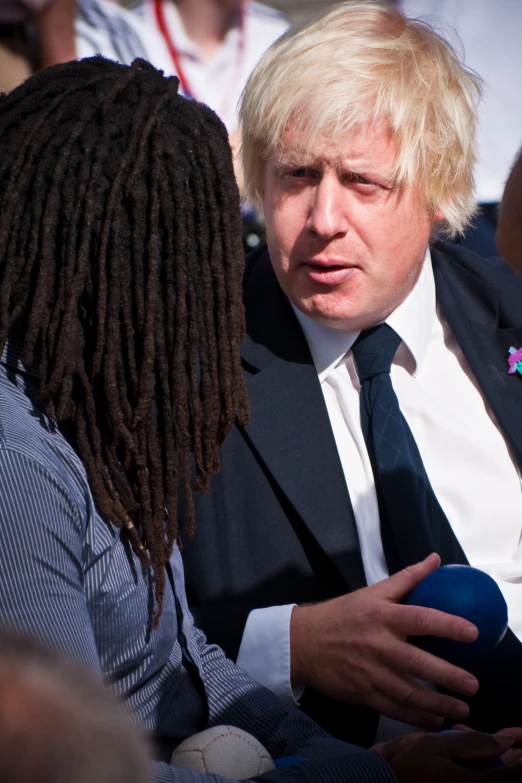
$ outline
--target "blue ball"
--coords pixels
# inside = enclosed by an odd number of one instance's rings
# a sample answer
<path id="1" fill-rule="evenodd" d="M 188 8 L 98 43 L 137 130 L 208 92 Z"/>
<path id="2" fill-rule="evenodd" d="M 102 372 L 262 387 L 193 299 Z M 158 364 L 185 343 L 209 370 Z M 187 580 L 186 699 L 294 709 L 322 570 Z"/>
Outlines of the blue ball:
<path id="1" fill-rule="evenodd" d="M 464 565 L 447 565 L 430 574 L 412 591 L 407 600 L 408 604 L 432 608 L 467 619 L 478 628 L 479 634 L 477 639 L 470 643 L 462 643 L 447 639 L 433 636 L 411 637 L 409 641 L 425 650 L 453 663 L 460 665 L 487 657 L 501 640 L 506 632 L 508 621 L 507 605 L 498 585 L 489 575 L 475 568 Z"/>

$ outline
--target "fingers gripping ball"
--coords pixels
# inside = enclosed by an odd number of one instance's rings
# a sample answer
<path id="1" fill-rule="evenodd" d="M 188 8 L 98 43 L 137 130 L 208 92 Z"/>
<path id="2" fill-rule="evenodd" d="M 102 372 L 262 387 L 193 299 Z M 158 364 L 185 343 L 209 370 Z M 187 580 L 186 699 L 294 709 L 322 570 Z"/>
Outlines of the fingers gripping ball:
<path id="1" fill-rule="evenodd" d="M 220 725 L 206 730 L 192 736 L 183 741 L 175 750 L 171 759 L 171 765 L 192 769 L 201 773 L 222 775 L 235 780 L 243 780 L 257 776 L 274 769 L 274 764 L 270 755 L 263 745 L 254 737 L 248 733 L 234 726 Z"/>
<path id="2" fill-rule="evenodd" d="M 495 756 L 488 759 L 484 759 L 472 761 L 468 760 L 462 760 L 458 762 L 461 766 L 471 770 L 481 770 L 494 769 L 504 767 L 503 759 L 499 756 Z M 462 733 L 461 731 L 449 729 L 439 732 L 439 735 L 458 735 Z"/>
<path id="3" fill-rule="evenodd" d="M 476 640 L 470 643 L 459 642 L 435 636 L 411 637 L 409 641 L 427 651 L 452 663 L 459 665 L 486 657 L 502 639 L 506 631 L 508 622 L 507 606 L 504 598 L 497 584 L 489 575 L 477 569 L 463 565 L 447 565 L 430 574 L 412 591 L 407 600 L 408 604 L 432 608 L 467 619 L 478 628 L 479 634 Z"/>

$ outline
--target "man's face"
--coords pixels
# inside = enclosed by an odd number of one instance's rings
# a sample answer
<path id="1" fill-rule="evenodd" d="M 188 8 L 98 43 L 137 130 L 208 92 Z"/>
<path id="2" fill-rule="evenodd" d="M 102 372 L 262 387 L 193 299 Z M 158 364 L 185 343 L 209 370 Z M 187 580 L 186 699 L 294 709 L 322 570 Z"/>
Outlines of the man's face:
<path id="1" fill-rule="evenodd" d="M 380 127 L 370 126 L 341 144 L 320 143 L 312 155 L 302 155 L 299 135 L 291 129 L 283 136 L 283 152 L 274 155 L 266 162 L 264 184 L 264 207 L 268 247 L 278 281 L 291 302 L 307 315 L 322 323 L 338 328 L 357 330 L 369 327 L 385 319 L 410 293 L 419 275 L 434 219 L 442 219 L 441 213 L 430 217 L 422 210 L 418 193 L 414 185 L 397 186 L 390 180 L 397 150 L 394 138 Z"/>

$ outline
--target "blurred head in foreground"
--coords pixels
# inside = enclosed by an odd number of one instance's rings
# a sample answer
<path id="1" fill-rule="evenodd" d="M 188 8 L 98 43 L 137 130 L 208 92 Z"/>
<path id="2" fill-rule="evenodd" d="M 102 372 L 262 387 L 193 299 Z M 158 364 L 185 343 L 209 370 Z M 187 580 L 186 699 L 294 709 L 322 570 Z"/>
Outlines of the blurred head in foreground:
<path id="1" fill-rule="evenodd" d="M 5 783 L 119 783 L 145 783 L 149 777 L 145 740 L 123 708 L 91 673 L 64 660 L 27 639 L 0 632 L 0 779 Z"/>

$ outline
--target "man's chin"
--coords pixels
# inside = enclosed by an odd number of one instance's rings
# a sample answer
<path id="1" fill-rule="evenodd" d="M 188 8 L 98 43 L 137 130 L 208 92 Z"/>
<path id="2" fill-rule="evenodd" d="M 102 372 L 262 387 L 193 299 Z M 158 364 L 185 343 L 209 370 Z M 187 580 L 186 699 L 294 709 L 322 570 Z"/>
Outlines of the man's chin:
<path id="1" fill-rule="evenodd" d="M 360 329 L 357 325 L 357 319 L 339 316 L 328 316 L 321 313 L 310 316 L 314 321 L 330 328 L 345 331 L 359 331 Z"/>
<path id="2" fill-rule="evenodd" d="M 357 323 L 362 318 L 357 313 L 347 312 L 343 310 L 332 309 L 323 307 L 318 307 L 309 300 L 296 303 L 297 308 L 311 319 L 320 324 L 332 328 L 342 330 L 350 330 L 359 328 L 351 324 Z"/>
<path id="3" fill-rule="evenodd" d="M 302 312 L 317 323 L 335 329 L 347 331 L 361 331 L 383 321 L 387 316 L 387 311 L 378 312 L 372 309 L 371 311 L 360 306 L 351 308 L 346 308 L 346 303 L 342 306 L 330 306 L 334 303 L 328 303 L 315 297 L 294 302 L 295 306 Z"/>
<path id="4" fill-rule="evenodd" d="M 295 298 L 294 303 L 297 308 L 306 315 L 318 323 L 334 328 L 341 329 L 348 329 L 352 328 L 350 324 L 361 319 L 362 315 L 359 307 L 351 306 L 349 299 L 347 294 L 341 295 L 339 291 L 333 291 L 329 293 L 320 293 L 314 292 L 310 295 L 308 290 L 305 295 Z"/>

